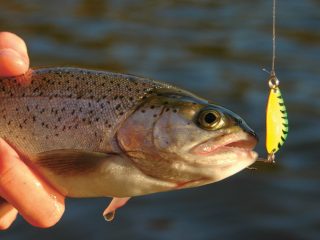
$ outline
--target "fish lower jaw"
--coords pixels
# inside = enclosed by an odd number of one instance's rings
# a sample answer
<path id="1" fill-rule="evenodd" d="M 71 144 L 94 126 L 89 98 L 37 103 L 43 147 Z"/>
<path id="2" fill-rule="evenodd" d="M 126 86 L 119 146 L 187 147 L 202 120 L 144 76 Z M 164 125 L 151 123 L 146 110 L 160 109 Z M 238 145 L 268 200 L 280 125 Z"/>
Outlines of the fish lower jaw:
<path id="1" fill-rule="evenodd" d="M 240 160 L 242 159 L 245 159 L 252 160 L 252 163 L 257 159 L 258 155 L 256 152 L 250 149 L 234 147 L 223 146 L 221 147 L 220 147 L 210 154 L 207 156 L 215 155 L 217 158 L 220 154 L 222 156 L 231 154 L 235 156 L 233 157 Z"/>
<path id="2" fill-rule="evenodd" d="M 254 151 L 246 149 L 236 148 L 224 147 L 219 149 L 219 151 L 216 151 L 214 155 L 210 155 L 206 157 L 208 162 L 211 160 L 212 162 L 208 164 L 213 166 L 220 167 L 224 169 L 229 168 L 233 168 L 236 166 L 242 169 L 239 170 L 239 171 L 249 166 L 255 162 L 258 156 L 258 154 Z"/>
<path id="3" fill-rule="evenodd" d="M 217 155 L 225 153 L 235 153 L 239 155 L 244 155 L 242 154 L 248 155 L 252 158 L 257 158 L 256 154 L 253 150 L 258 141 L 252 136 L 248 134 L 243 132 L 244 133 L 235 133 L 222 136 L 218 138 L 210 139 L 204 142 L 199 144 L 191 149 L 191 153 L 198 156 L 210 156 Z"/>
<path id="4" fill-rule="evenodd" d="M 255 162 L 258 156 L 258 154 L 252 150 L 243 148 L 223 146 L 216 150 L 215 150 L 213 154 L 208 154 L 204 156 L 198 157 L 197 163 L 204 166 L 204 176 L 205 176 L 211 179 L 210 183 L 219 181 L 229 177 L 247 168 Z"/>
<path id="5" fill-rule="evenodd" d="M 211 182 L 216 182 L 222 180 L 231 176 L 247 168 L 255 162 L 258 156 L 257 152 L 247 150 L 239 149 L 233 149 L 233 152 L 231 153 L 229 148 L 227 154 L 222 153 L 215 156 L 214 157 L 215 160 L 212 163 L 212 165 L 207 165 L 208 169 L 212 171 L 208 173 L 211 175 L 213 181 Z"/>

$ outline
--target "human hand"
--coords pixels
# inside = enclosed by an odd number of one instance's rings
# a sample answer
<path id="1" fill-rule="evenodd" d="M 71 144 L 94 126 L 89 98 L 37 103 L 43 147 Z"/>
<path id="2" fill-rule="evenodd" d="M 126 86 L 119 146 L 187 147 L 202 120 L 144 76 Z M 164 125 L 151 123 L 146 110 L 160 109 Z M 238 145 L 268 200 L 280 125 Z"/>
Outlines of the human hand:
<path id="1" fill-rule="evenodd" d="M 38 227 L 50 227 L 57 223 L 63 214 L 65 208 L 64 201 L 64 197 L 32 169 L 22 161 L 20 157 L 10 145 L 0 138 L 0 230 L 8 229 L 15 219 L 18 212 L 31 224 Z M 6 32 L 0 32 L 0 77 L 11 77 L 24 74 L 29 70 L 29 59 L 25 42 L 20 38 L 14 34 Z M 28 78 L 24 78 L 25 84 L 28 82 Z"/>

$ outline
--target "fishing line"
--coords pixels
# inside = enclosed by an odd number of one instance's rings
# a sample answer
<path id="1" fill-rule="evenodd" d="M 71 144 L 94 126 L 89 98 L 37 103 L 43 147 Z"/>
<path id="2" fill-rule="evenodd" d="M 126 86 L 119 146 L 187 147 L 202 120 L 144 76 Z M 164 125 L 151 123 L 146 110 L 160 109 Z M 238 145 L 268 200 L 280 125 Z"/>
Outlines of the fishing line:
<path id="1" fill-rule="evenodd" d="M 276 75 L 275 70 L 276 46 L 276 33 L 275 29 L 276 19 L 276 0 L 273 0 L 272 19 L 273 23 L 272 26 L 272 58 L 271 71 L 269 72 L 264 69 L 262 69 L 270 74 L 268 81 L 269 89 L 269 95 L 266 110 L 266 148 L 268 155 L 267 159 L 259 159 L 257 160 L 273 163 L 275 162 L 275 153 L 281 148 L 285 141 L 287 137 L 289 129 L 288 122 L 288 117 L 286 109 L 279 85 L 280 85 L 280 82 Z"/>

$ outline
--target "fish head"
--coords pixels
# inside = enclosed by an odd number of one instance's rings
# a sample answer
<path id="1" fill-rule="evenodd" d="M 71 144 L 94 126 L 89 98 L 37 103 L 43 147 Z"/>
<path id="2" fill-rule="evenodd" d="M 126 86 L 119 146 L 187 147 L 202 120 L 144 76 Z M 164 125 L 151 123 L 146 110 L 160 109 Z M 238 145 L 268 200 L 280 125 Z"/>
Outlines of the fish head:
<path id="1" fill-rule="evenodd" d="M 117 138 L 119 145 L 124 152 L 143 173 L 154 178 L 175 183 L 177 188 L 194 187 L 218 181 L 228 177 L 240 171 L 255 162 L 257 155 L 253 150 L 258 140 L 256 134 L 238 115 L 227 109 L 185 92 L 179 91 L 159 91 L 157 95 L 145 99 L 122 124 L 117 133 Z"/>

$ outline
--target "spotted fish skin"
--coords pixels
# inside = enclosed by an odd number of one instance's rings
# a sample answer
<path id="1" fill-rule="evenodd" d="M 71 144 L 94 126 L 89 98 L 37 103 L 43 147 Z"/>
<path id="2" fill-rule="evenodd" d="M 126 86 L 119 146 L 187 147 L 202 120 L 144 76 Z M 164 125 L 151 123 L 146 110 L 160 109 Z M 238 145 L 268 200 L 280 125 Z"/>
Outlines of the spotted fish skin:
<path id="1" fill-rule="evenodd" d="M 24 160 L 33 167 L 54 187 L 66 197 L 100 197 L 105 196 L 123 198 L 190 187 L 195 187 L 219 181 L 236 173 L 252 164 L 258 156 L 252 149 L 257 142 L 255 134 L 239 116 L 229 110 L 214 104 L 191 93 L 164 83 L 130 75 L 73 68 L 51 68 L 34 70 L 21 77 L 0 79 L 0 136 L 13 146 Z M 207 130 L 200 121 L 200 116 L 208 111 L 212 114 L 217 114 L 216 120 L 220 124 Z M 218 151 L 203 155 L 202 150 L 217 146 L 223 148 L 225 141 L 238 143 L 237 147 L 232 147 L 223 152 Z M 22 79 L 31 80 L 29 84 L 21 85 Z"/>
<path id="2" fill-rule="evenodd" d="M 266 125 L 267 129 L 266 142 L 266 147 L 269 154 L 273 154 L 277 152 L 281 147 L 284 143 L 287 137 L 289 129 L 288 122 L 288 117 L 286 109 L 282 95 L 279 87 L 275 87 L 271 89 L 270 88 L 270 92 L 267 107 L 267 112 Z"/>
<path id="3" fill-rule="evenodd" d="M 87 151 L 109 152 L 111 147 L 112 137 L 122 120 L 135 109 L 143 99 L 153 94 L 156 88 L 175 88 L 167 84 L 135 76 L 101 71 L 96 71 L 74 68 L 49 68 L 29 71 L 26 75 L 15 78 L 0 79 L 0 136 L 27 155 L 58 149 L 79 149 Z M 19 84 L 19 78 L 30 77 L 32 82 L 26 86 Z"/>

